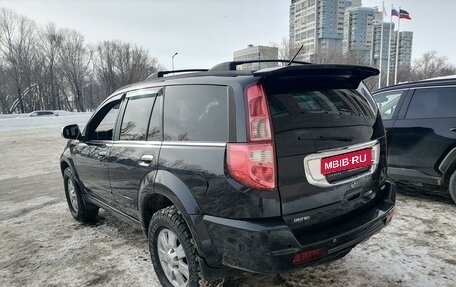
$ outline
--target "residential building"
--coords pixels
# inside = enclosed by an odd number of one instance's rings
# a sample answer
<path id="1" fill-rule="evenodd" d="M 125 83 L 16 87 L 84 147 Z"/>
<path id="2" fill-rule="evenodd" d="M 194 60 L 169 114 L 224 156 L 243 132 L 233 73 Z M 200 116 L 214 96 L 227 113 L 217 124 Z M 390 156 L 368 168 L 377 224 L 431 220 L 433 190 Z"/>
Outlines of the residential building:
<path id="1" fill-rule="evenodd" d="M 365 64 L 380 68 L 381 61 L 382 72 L 385 76 L 388 66 L 390 66 L 392 76 L 395 70 L 397 33 L 394 23 L 383 22 L 383 43 L 381 43 L 382 23 L 384 19 L 383 10 L 376 7 L 361 7 L 361 0 L 291 0 L 290 13 L 289 47 L 291 58 L 303 44 L 303 48 L 296 60 L 315 62 L 329 61 L 337 62 L 341 52 L 347 55 L 350 63 Z M 401 31 L 399 46 L 399 69 L 410 67 L 413 36 L 413 32 Z M 380 51 L 382 51 L 382 59 L 380 59 Z M 390 55 L 387 54 L 391 45 Z M 390 58 L 390 65 L 387 63 Z"/>
<path id="2" fill-rule="evenodd" d="M 234 52 L 233 57 L 234 61 L 262 60 L 271 59 L 278 59 L 278 47 L 248 45 L 248 47 Z M 247 63 L 238 66 L 238 69 L 245 70 L 257 70 L 270 67 L 274 67 L 278 65 L 277 63 Z"/>
<path id="3" fill-rule="evenodd" d="M 399 49 L 398 68 L 399 70 L 404 69 L 409 69 L 411 66 L 411 60 L 413 40 L 413 31 L 399 31 Z M 390 70 L 394 74 L 396 63 L 396 55 L 397 31 L 393 31 L 392 35 L 391 43 Z"/>
<path id="4" fill-rule="evenodd" d="M 342 47 L 342 43 L 344 27 L 344 14 L 345 8 L 352 6 L 361 6 L 361 0 L 291 0 L 290 11 L 290 28 L 289 32 L 290 46 L 290 55 L 294 55 L 303 44 L 303 48 L 296 60 L 311 61 L 315 58 L 316 54 L 322 54 L 334 51 L 340 51 Z"/>
<path id="5" fill-rule="evenodd" d="M 374 26 L 374 20 L 377 9 L 368 7 L 350 7 L 345 10 L 344 21 L 344 29 L 342 50 L 344 54 L 348 54 L 357 59 L 353 59 L 356 63 L 363 64 L 363 63 L 368 64 L 371 58 L 373 44 Z"/>
<path id="6" fill-rule="evenodd" d="M 373 26 L 373 33 L 372 56 L 372 60 L 371 64 L 376 67 L 380 68 L 380 54 L 382 55 L 382 73 L 386 73 L 388 64 L 388 58 L 389 40 L 393 41 L 393 36 L 395 24 L 394 23 L 386 22 L 383 23 L 383 43 L 381 40 L 382 23 L 381 20 L 375 20 Z M 383 53 L 380 53 L 381 48 Z M 390 31 L 391 32 L 391 39 L 390 36 Z M 382 43 L 382 48 L 380 47 Z"/>

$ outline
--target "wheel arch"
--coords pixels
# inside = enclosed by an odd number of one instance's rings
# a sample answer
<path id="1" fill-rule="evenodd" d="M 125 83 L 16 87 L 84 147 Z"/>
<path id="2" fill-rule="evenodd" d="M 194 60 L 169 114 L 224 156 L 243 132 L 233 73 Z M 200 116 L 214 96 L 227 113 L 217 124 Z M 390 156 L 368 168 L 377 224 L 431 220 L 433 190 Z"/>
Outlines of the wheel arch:
<path id="1" fill-rule="evenodd" d="M 168 206 L 173 205 L 177 208 L 182 215 L 196 243 L 196 247 L 200 255 L 205 254 L 201 249 L 201 242 L 200 237 L 202 225 L 202 213 L 198 205 L 191 192 L 188 188 L 179 178 L 168 171 L 162 170 L 157 170 L 146 175 L 141 184 L 139 194 L 138 203 L 142 229 L 147 236 L 148 228 L 152 215 L 159 210 Z"/>
<path id="2" fill-rule="evenodd" d="M 453 147 L 446 155 L 442 160 L 439 165 L 438 168 L 442 173 L 442 177 L 443 181 L 442 180 L 443 187 L 448 187 L 449 182 L 452 174 L 456 171 L 456 147 Z"/>
<path id="3" fill-rule="evenodd" d="M 64 172 L 66 168 L 70 167 L 69 163 L 66 161 L 61 161 L 60 163 L 60 167 L 62 175 L 64 175 Z"/>
<path id="4" fill-rule="evenodd" d="M 446 188 L 449 185 L 450 179 L 452 175 L 456 170 L 456 157 L 453 161 L 443 173 L 443 175 L 442 179 L 443 179 L 442 183 L 442 187 Z"/>

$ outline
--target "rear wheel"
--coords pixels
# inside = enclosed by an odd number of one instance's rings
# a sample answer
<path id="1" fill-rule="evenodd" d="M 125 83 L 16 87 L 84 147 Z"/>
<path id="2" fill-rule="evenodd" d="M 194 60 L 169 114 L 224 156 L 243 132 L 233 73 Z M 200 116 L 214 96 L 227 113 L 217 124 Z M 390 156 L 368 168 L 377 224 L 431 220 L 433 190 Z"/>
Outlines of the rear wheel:
<path id="1" fill-rule="evenodd" d="M 452 175 L 450 179 L 449 186 L 449 191 L 452 198 L 455 203 L 456 203 L 456 170 Z"/>
<path id="2" fill-rule="evenodd" d="M 83 200 L 80 189 L 74 178 L 74 174 L 70 168 L 66 168 L 64 172 L 64 181 L 65 193 L 69 209 L 72 215 L 77 221 L 84 222 L 91 222 L 96 220 L 98 214 L 99 208 L 91 203 L 85 203 Z"/>
<path id="3" fill-rule="evenodd" d="M 151 219 L 148 232 L 149 244 L 152 262 L 158 278 L 163 286 L 170 287 L 185 286 L 194 287 L 199 286 L 200 279 L 202 281 L 199 262 L 197 258 L 197 252 L 193 243 L 190 232 L 182 216 L 175 206 L 170 206 L 156 212 Z"/>

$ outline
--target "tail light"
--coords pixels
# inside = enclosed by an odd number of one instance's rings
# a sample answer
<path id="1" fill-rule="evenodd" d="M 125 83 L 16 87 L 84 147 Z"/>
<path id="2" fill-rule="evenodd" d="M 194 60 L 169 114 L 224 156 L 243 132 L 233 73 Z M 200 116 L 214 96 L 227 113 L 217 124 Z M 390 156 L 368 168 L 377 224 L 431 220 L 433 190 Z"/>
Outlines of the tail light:
<path id="1" fill-rule="evenodd" d="M 246 88 L 245 92 L 247 104 L 248 143 L 229 143 L 227 146 L 227 164 L 228 170 L 234 179 L 245 186 L 257 189 L 272 190 L 276 189 L 276 179 L 275 156 L 272 134 L 271 120 L 266 97 L 263 88 L 259 83 Z"/>
<path id="2" fill-rule="evenodd" d="M 272 141 L 271 130 L 271 124 L 268 106 L 265 94 L 261 85 L 258 84 L 247 87 L 246 92 L 247 103 L 248 109 L 249 137 L 250 141 Z"/>

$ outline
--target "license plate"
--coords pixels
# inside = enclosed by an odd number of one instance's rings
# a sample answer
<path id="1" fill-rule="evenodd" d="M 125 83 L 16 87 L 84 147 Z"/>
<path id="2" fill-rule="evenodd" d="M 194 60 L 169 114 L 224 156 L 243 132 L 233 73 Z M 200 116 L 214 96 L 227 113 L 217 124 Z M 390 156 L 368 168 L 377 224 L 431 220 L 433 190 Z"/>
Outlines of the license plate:
<path id="1" fill-rule="evenodd" d="M 337 172 L 353 169 L 370 166 L 372 165 L 372 149 L 369 148 L 348 153 L 329 157 L 323 158 L 321 160 L 321 174 L 325 175 Z"/>

